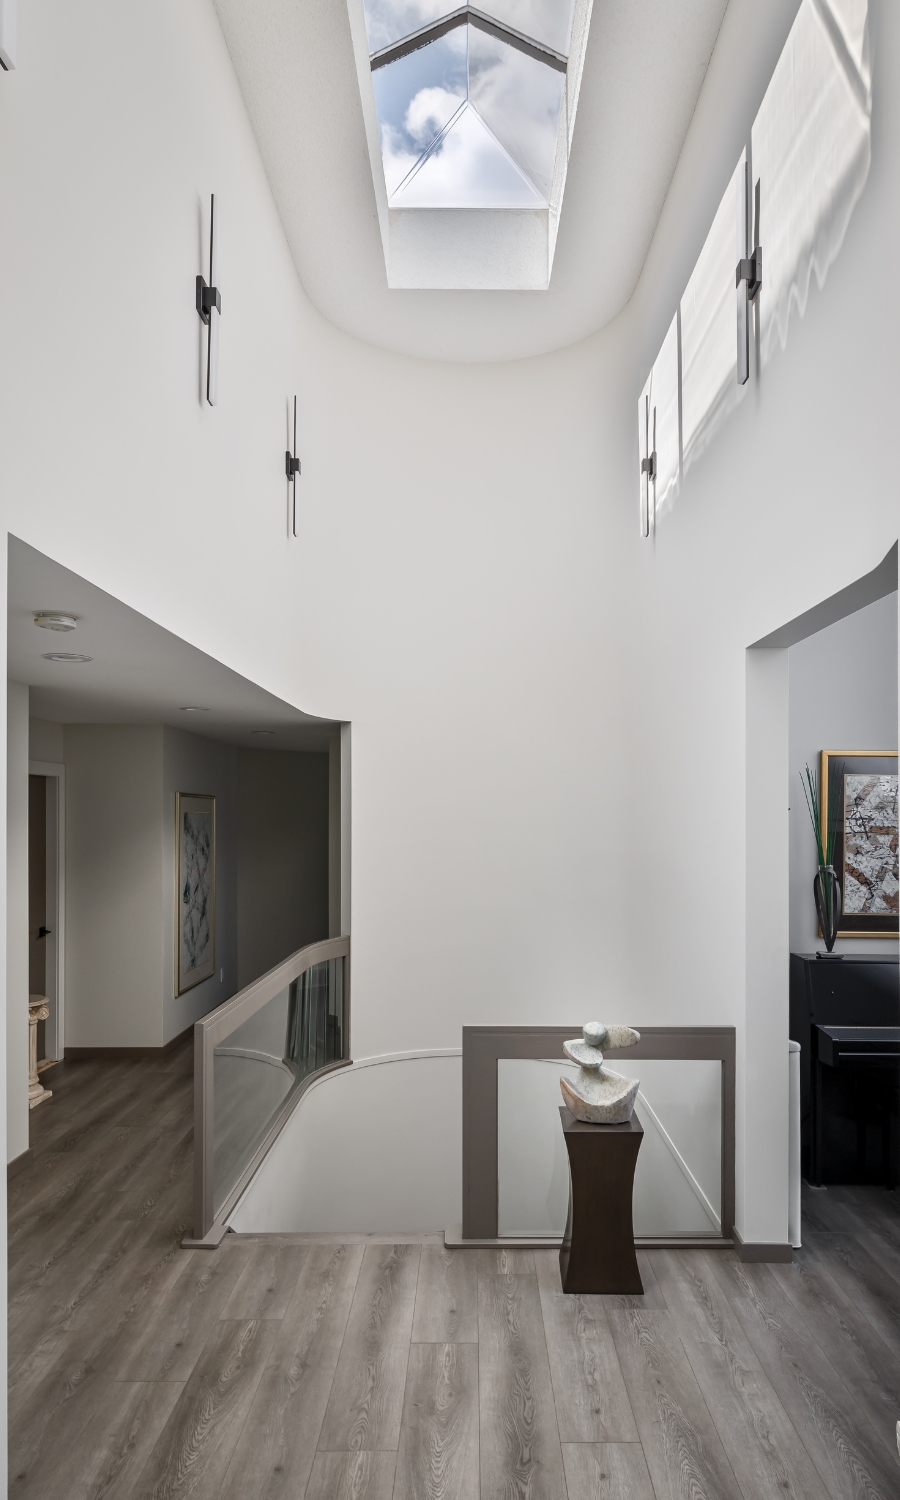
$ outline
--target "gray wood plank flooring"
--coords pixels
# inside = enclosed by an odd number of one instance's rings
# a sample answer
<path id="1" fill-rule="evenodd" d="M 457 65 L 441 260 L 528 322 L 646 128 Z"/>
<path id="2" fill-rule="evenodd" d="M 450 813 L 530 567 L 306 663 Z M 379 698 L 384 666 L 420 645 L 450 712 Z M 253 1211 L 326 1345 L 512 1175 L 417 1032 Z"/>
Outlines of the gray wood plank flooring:
<path id="1" fill-rule="evenodd" d="M 478 1345 L 474 1343 L 414 1344 L 410 1346 L 403 1417 L 392 1500 L 467 1500 L 478 1493 L 479 1475 Z"/>
<path id="2" fill-rule="evenodd" d="M 519 1249 L 447 1250 L 436 1236 L 228 1236 L 215 1252 L 180 1250 L 191 1219 L 191 1044 L 160 1061 L 86 1059 L 57 1066 L 48 1077 L 55 1094 L 31 1118 L 34 1161 L 9 1184 L 10 1495 L 25 1500 L 816 1500 L 897 1500 L 900 1484 L 894 1425 L 900 1414 L 900 1192 L 843 1187 L 805 1194 L 804 1248 L 790 1266 L 744 1265 L 729 1251 L 638 1251 L 645 1297 L 564 1297 L 555 1251 Z"/>

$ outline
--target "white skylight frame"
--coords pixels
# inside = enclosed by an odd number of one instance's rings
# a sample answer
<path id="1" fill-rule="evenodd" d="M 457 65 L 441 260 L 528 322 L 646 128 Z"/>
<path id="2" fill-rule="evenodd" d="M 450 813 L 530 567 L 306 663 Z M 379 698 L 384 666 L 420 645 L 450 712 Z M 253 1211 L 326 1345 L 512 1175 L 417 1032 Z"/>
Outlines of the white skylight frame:
<path id="1" fill-rule="evenodd" d="M 541 290 L 549 288 L 593 0 L 575 0 L 568 57 L 565 61 L 565 73 L 550 190 L 531 207 L 401 207 L 390 204 L 386 184 L 363 0 L 348 0 L 348 9 L 388 284 L 391 289 Z M 474 12 L 468 20 L 486 31 L 493 27 L 508 33 L 512 28 L 477 8 L 463 6 L 441 21 L 456 20 L 462 11 Z M 541 43 L 541 51 L 552 51 Z"/>

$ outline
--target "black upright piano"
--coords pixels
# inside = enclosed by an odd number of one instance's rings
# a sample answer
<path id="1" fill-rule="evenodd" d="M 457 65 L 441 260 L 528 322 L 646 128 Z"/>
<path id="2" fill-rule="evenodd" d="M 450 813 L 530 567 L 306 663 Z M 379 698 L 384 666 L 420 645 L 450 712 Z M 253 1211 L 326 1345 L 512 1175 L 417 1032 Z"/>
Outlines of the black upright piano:
<path id="1" fill-rule="evenodd" d="M 883 957 L 871 953 L 821 960 L 814 954 L 790 954 L 790 1038 L 800 1044 L 802 1157 L 803 1175 L 814 1183 L 897 1183 L 900 1172 L 900 1128 L 898 1124 L 898 1095 L 900 1087 L 900 965 L 896 954 Z"/>

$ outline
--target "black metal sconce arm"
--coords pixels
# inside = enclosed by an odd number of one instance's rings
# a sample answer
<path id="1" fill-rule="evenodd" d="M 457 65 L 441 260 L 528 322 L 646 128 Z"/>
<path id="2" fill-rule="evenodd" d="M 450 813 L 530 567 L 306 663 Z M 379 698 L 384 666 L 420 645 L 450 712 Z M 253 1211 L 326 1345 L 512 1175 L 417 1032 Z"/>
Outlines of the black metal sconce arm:
<path id="1" fill-rule="evenodd" d="M 737 289 L 743 281 L 747 283 L 747 294 L 750 300 L 754 300 L 762 284 L 762 248 L 758 244 L 750 257 L 739 261 L 736 268 L 735 284 Z"/>
<path id="2" fill-rule="evenodd" d="M 218 287 L 209 287 L 201 274 L 196 276 L 196 309 L 203 323 L 208 325 L 212 306 L 221 314 L 221 297 Z"/>

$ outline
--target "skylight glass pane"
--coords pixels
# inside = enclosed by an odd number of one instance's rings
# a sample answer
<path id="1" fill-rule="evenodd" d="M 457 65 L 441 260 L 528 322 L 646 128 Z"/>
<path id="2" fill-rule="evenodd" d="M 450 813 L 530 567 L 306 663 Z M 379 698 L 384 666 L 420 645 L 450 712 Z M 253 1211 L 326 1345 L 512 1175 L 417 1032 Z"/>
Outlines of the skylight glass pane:
<path id="1" fill-rule="evenodd" d="M 390 200 L 391 208 L 539 208 L 544 205 L 540 196 L 471 106 L 467 104 L 436 144 L 418 169 L 412 173 Z"/>
<path id="2" fill-rule="evenodd" d="M 468 51 L 469 98 L 489 128 L 529 177 L 545 200 L 549 200 L 556 152 L 559 115 L 565 83 L 565 75 L 515 48 L 469 25 Z"/>
<path id="3" fill-rule="evenodd" d="M 477 7 L 482 13 L 547 46 L 564 56 L 568 54 L 575 0 L 484 0 Z M 462 0 L 363 0 L 370 54 L 376 52 L 461 8 Z"/>
<path id="4" fill-rule="evenodd" d="M 568 56 L 574 9 L 574 0 L 484 0 L 476 8 L 513 29 L 544 44 L 564 56 Z"/>
<path id="5" fill-rule="evenodd" d="M 453 117 L 466 98 L 466 27 L 460 27 L 417 51 L 375 70 L 372 74 L 387 191 L 389 196 L 396 190 Z"/>
<path id="6" fill-rule="evenodd" d="M 370 53 L 377 52 L 406 36 L 460 8 L 460 0 L 364 0 L 364 7 L 368 40 Z"/>

